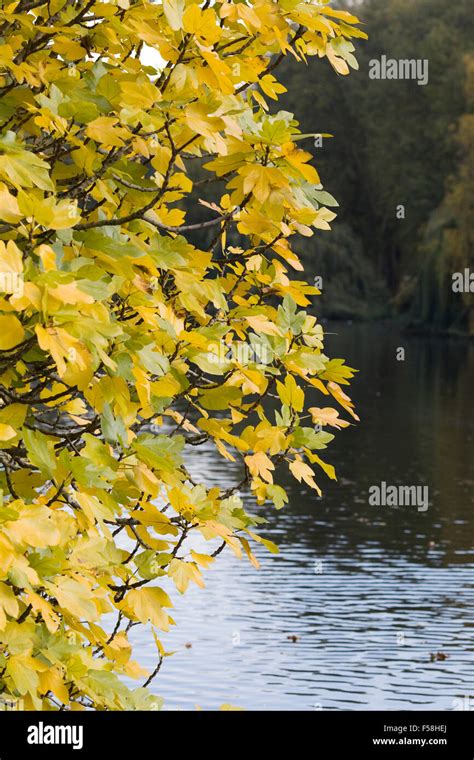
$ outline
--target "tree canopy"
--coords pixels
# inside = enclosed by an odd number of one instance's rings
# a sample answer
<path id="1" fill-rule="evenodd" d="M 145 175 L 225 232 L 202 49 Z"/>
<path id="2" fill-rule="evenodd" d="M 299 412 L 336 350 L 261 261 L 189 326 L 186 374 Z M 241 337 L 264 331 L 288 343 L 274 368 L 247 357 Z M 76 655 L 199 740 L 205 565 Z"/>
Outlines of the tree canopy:
<path id="1" fill-rule="evenodd" d="M 172 626 L 170 587 L 183 594 L 191 582 L 203 586 L 203 571 L 225 547 L 256 562 L 250 541 L 277 548 L 254 531 L 263 518 L 250 511 L 250 504 L 284 506 L 288 496 L 274 478 L 285 468 L 318 493 L 321 474 L 335 479 L 334 468 L 319 456 L 338 429 L 348 426 L 333 403 L 357 420 L 351 401 L 342 388 L 354 373 L 342 361 L 324 355 L 322 327 L 308 309 L 318 290 L 301 279 L 302 266 L 289 241 L 295 233 L 310 237 L 314 229 L 328 229 L 334 215 L 297 123 L 292 114 L 273 107 L 284 89 L 275 76 L 277 65 L 288 55 L 304 63 L 310 56 L 326 57 L 339 75 L 356 65 L 351 38 L 365 36 L 353 15 L 326 4 L 293 0 L 244 2 L 132 1 L 21 0 L 0 3 L 0 454 L 2 501 L 0 508 L 0 691 L 30 709 L 156 709 L 161 702 L 146 689 L 166 654 L 158 635 Z M 198 455 L 200 445 L 210 446 L 240 467 L 241 478 L 224 489 L 191 476 L 186 458 Z M 137 624 L 151 624 L 157 651 L 157 668 L 148 674 L 132 659 L 129 630 Z M 186 216 L 198 199 L 208 218 L 192 224 Z M 138 678 L 144 685 L 130 690 L 121 677 Z M 208 550 L 196 552 L 193 535 L 199 534 Z M 306 407 L 311 393 L 320 393 L 320 406 Z M 196 244 L 203 229 L 210 235 L 206 248 Z M 235 229 L 243 243 L 231 246 L 227 239 Z M 199 166 L 201 179 L 193 181 L 193 166 Z"/>
<path id="2" fill-rule="evenodd" d="M 404 313 L 409 320 L 440 330 L 451 327 L 473 332 L 463 298 L 452 298 L 451 273 L 472 265 L 472 256 L 465 254 L 462 262 L 448 250 L 454 227 L 467 228 L 473 215 L 468 203 L 458 203 L 454 214 L 447 211 L 453 176 L 458 175 L 461 162 L 467 174 L 473 172 L 472 155 L 465 147 L 468 120 L 472 117 L 472 98 L 469 93 L 469 57 L 473 59 L 472 0 L 459 0 L 449 4 L 440 0 L 362 0 L 356 5 L 369 37 L 358 49 L 359 70 L 346 79 L 334 76 L 327 62 L 305 69 L 287 55 L 280 76 L 288 91 L 282 95 L 283 106 L 296 111 L 304 132 L 317 128 L 335 136 L 315 150 L 319 174 L 330 179 L 330 189 L 341 205 L 332 234 L 298 244 L 305 268 L 324 277 L 324 296 L 317 309 L 340 316 L 372 316 Z M 415 79 L 370 79 L 371 61 L 379 61 L 383 55 L 390 59 L 427 61 L 428 83 L 420 87 Z M 404 216 L 397 216 L 398 206 L 404 206 Z M 463 129 L 463 142 L 457 138 Z"/>

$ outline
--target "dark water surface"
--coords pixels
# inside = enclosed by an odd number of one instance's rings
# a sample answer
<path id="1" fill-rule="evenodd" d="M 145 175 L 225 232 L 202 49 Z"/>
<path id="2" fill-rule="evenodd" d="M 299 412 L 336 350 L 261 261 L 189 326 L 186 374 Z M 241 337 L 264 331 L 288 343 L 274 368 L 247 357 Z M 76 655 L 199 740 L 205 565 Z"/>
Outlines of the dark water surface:
<path id="1" fill-rule="evenodd" d="M 177 625 L 161 637 L 166 649 L 176 653 L 166 660 L 152 688 L 165 699 L 165 708 L 217 709 L 224 702 L 250 709 L 457 709 L 460 700 L 474 708 L 474 685 L 473 456 L 474 346 L 462 341 L 403 337 L 389 325 L 327 325 L 326 351 L 331 358 L 341 356 L 360 371 L 349 392 L 356 402 L 361 424 L 340 432 L 322 457 L 336 465 L 338 482 L 324 480 L 323 499 L 287 478 L 291 503 L 279 513 L 269 507 L 258 509 L 270 522 L 259 531 L 280 545 L 279 556 L 259 549 L 260 570 L 224 551 L 206 574 L 206 589 L 192 588 L 177 600 L 173 615 Z M 396 485 L 429 486 L 429 508 L 369 506 L 368 488 L 383 481 Z M 235 466 L 223 460 L 212 449 L 200 449 L 190 464 L 195 476 L 227 486 L 240 478 Z M 137 658 L 153 670 L 156 650 L 148 634 L 135 637 Z M 311 403 L 321 406 L 332 405 L 319 393 Z M 446 660 L 430 662 L 430 653 L 445 652 Z M 397 347 L 405 348 L 405 361 L 396 361 Z"/>

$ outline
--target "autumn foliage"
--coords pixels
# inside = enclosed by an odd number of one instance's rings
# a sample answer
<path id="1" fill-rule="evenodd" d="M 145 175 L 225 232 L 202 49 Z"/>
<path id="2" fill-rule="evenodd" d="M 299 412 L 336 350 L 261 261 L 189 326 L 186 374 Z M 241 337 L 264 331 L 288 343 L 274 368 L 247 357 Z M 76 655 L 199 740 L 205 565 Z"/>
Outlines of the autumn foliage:
<path id="1" fill-rule="evenodd" d="M 274 108 L 282 87 L 276 79 L 277 64 L 288 54 L 305 64 L 311 55 L 326 59 L 340 75 L 356 65 L 351 37 L 364 37 L 354 16 L 322 2 L 273 1 L 196 3 L 185 0 L 38 1 L 0 2 L 0 474 L 3 499 L 0 512 L 0 692 L 28 709 L 156 709 L 161 702 L 146 689 L 166 656 L 158 632 L 169 630 L 172 588 L 184 593 L 190 582 L 203 586 L 203 572 L 224 547 L 253 559 L 252 540 L 276 548 L 257 534 L 258 506 L 270 501 L 280 509 L 288 497 L 273 477 L 285 468 L 320 494 L 320 478 L 335 476 L 333 467 L 319 456 L 333 436 L 328 430 L 348 426 L 332 403 L 357 419 L 350 400 L 341 388 L 353 374 L 341 359 L 330 360 L 323 352 L 323 329 L 307 309 L 318 290 L 301 280 L 298 254 L 289 246 L 292 235 L 330 229 L 332 197 L 322 187 L 294 115 Z M 241 481 L 221 487 L 191 478 L 186 465 L 188 454 L 198 455 L 200 444 L 213 445 L 224 458 L 240 464 Z M 131 659 L 130 628 L 138 624 L 151 624 L 157 651 L 157 669 L 147 674 Z M 189 224 L 187 214 L 200 199 L 207 219 Z M 320 393 L 321 404 L 305 411 L 307 388 Z M 129 690 L 122 677 L 136 678 L 142 686 Z M 195 551 L 197 533 L 207 550 Z"/>

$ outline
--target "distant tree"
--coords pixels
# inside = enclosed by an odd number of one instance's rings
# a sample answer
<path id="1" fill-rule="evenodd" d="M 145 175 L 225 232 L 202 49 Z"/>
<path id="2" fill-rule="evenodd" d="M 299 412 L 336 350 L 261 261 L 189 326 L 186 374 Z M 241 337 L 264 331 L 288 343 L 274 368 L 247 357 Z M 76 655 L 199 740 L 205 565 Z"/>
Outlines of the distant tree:
<path id="1" fill-rule="evenodd" d="M 458 151 L 458 166 L 455 173 L 446 181 L 446 194 L 441 203 L 431 216 L 422 240 L 423 266 L 419 279 L 413 311 L 416 318 L 432 325 L 436 329 L 453 329 L 474 335 L 474 230 L 473 226 L 474 212 L 474 57 L 467 55 L 464 60 L 466 72 L 465 81 L 466 105 L 467 112 L 461 116 L 453 137 L 453 143 Z"/>
<path id="2" fill-rule="evenodd" d="M 281 98 L 290 110 L 295 109 L 303 131 L 320 131 L 334 134 L 315 151 L 319 173 L 328 190 L 336 196 L 340 204 L 337 226 L 344 223 L 352 232 L 355 239 L 345 259 L 347 272 L 352 262 L 351 252 L 361 246 L 367 259 L 385 282 L 392 296 L 406 291 L 407 298 L 397 300 L 406 309 L 412 304 L 420 271 L 426 266 L 426 287 L 434 287 L 437 276 L 422 240 L 431 215 L 443 200 L 448 178 L 457 170 L 458 150 L 452 136 L 459 119 L 468 109 L 466 101 L 464 55 L 472 50 L 472 1 L 462 0 L 448 4 L 442 0 L 362 0 L 357 7 L 369 36 L 358 52 L 359 69 L 348 78 L 333 77 L 327 62 L 318 67 L 304 68 L 287 58 L 283 65 L 282 80 L 288 90 Z M 412 80 L 369 79 L 369 62 L 382 56 L 397 59 L 427 59 L 429 68 L 428 84 L 422 87 Z M 319 242 L 306 245 L 305 265 L 320 270 L 326 252 L 319 253 Z M 363 305 L 374 300 L 376 277 L 372 276 L 359 296 Z M 404 219 L 397 218 L 397 209 L 402 204 L 405 210 Z"/>

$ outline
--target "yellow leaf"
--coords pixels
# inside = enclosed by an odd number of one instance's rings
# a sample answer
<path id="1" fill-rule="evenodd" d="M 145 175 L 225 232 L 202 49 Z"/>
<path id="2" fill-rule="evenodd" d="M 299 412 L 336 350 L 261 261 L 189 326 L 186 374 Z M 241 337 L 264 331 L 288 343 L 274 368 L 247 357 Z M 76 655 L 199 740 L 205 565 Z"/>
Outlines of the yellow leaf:
<path id="1" fill-rule="evenodd" d="M 159 629 L 166 631 L 169 629 L 169 617 L 163 608 L 173 606 L 167 594 L 161 589 L 157 587 L 132 589 L 127 595 L 121 607 L 124 612 L 130 614 L 136 619 L 142 623 L 150 622 Z"/>
<path id="2" fill-rule="evenodd" d="M 336 409 L 328 407 L 322 408 L 312 407 L 307 410 L 311 414 L 313 423 L 324 425 L 329 425 L 341 429 L 350 426 L 350 423 L 339 418 L 339 413 Z"/>
<path id="3" fill-rule="evenodd" d="M 40 506 L 33 506 L 22 509 L 20 516 L 17 520 L 5 522 L 5 528 L 8 532 L 10 537 L 13 541 L 39 548 L 58 545 L 61 540 L 61 534 L 54 520 L 54 514 L 48 508 Z"/>
<path id="4" fill-rule="evenodd" d="M 28 655 L 23 654 L 21 655 L 13 655 L 9 657 L 6 666 L 6 674 L 11 677 L 15 688 L 22 696 L 28 692 L 35 694 L 39 684 L 39 677 L 37 671 L 38 662 Z"/>
<path id="5" fill-rule="evenodd" d="M 15 551 L 13 545 L 3 533 L 0 533 L 0 578 L 5 579 L 7 576 L 8 572 L 14 561 L 15 555 Z"/>
<path id="6" fill-rule="evenodd" d="M 167 21 L 172 30 L 176 31 L 182 28 L 183 24 L 183 20 L 184 0 L 163 0 L 163 10 Z"/>
<path id="7" fill-rule="evenodd" d="M 313 478 L 314 474 L 313 470 L 305 463 L 301 459 L 297 459 L 289 464 L 289 468 L 292 473 L 298 482 L 304 481 L 312 488 L 316 490 L 321 497 L 322 493 L 320 489 L 316 483 Z"/>
<path id="8" fill-rule="evenodd" d="M 17 431 L 11 426 L 6 424 L 0 423 L 0 441 L 7 441 L 13 438 L 17 435 Z"/>
<path id="9" fill-rule="evenodd" d="M 80 348 L 80 344 L 63 328 L 45 328 L 37 323 L 35 330 L 40 347 L 45 351 L 50 353 L 57 365 L 59 375 L 62 376 L 67 372 L 66 359 L 74 365 L 78 369 L 86 369 L 86 364 Z"/>
<path id="10" fill-rule="evenodd" d="M 134 81 L 132 82 L 122 82 L 120 86 L 124 96 L 124 101 L 126 102 L 127 106 L 140 109 L 150 109 L 157 101 L 161 99 L 161 94 L 155 85 L 149 82 L 142 82 L 138 83 Z"/>
<path id="11" fill-rule="evenodd" d="M 17 317 L 13 315 L 0 315 L 0 350 L 9 350 L 21 343 L 24 337 L 24 329 Z"/>
<path id="12" fill-rule="evenodd" d="M 50 271 L 56 269 L 56 255 L 54 251 L 50 245 L 42 244 L 34 251 L 40 258 L 45 271 Z"/>
<path id="13" fill-rule="evenodd" d="M 270 458 L 263 452 L 259 451 L 251 455 L 246 456 L 244 459 L 247 466 L 253 478 L 254 477 L 261 477 L 266 483 L 273 483 L 273 477 L 271 471 L 274 471 L 275 467 Z"/>
<path id="14" fill-rule="evenodd" d="M 273 542 L 267 539 L 262 538 L 261 536 L 251 531 L 248 531 L 249 536 L 254 540 L 259 543 L 265 546 L 271 553 L 278 554 L 279 552 L 279 547 Z"/>
<path id="15" fill-rule="evenodd" d="M 215 137 L 217 132 L 224 127 L 224 123 L 222 119 L 218 117 L 213 117 L 208 114 L 208 109 L 204 103 L 194 103 L 189 105 L 185 109 L 185 116 L 186 122 L 190 129 L 199 134 L 209 137 Z"/>
<path id="16" fill-rule="evenodd" d="M 276 382 L 277 391 L 282 403 L 294 409 L 295 411 L 300 412 L 303 410 L 304 402 L 304 392 L 297 384 L 293 376 L 291 375 L 287 375 L 284 384 L 279 381 Z"/>
<path id="17" fill-rule="evenodd" d="M 86 50 L 78 42 L 62 35 L 54 36 L 53 50 L 64 58 L 73 61 L 80 60 L 86 56 Z"/>
<path id="18" fill-rule="evenodd" d="M 204 587 L 204 583 L 200 572 L 194 563 L 181 561 L 175 558 L 170 563 L 168 574 L 174 582 L 179 592 L 184 594 L 191 580 L 201 587 Z"/>
<path id="19" fill-rule="evenodd" d="M 272 170 L 265 166 L 257 164 L 250 166 L 245 166 L 238 172 L 244 177 L 243 192 L 246 194 L 251 192 L 260 203 L 264 203 L 268 198 L 271 188 Z"/>
<path id="20" fill-rule="evenodd" d="M 330 381 L 327 385 L 328 389 L 333 396 L 349 413 L 355 420 L 359 421 L 359 418 L 353 410 L 354 406 L 349 396 L 346 395 L 342 389 L 336 382 Z"/>
<path id="21" fill-rule="evenodd" d="M 18 617 L 19 609 L 19 605 L 16 597 L 11 588 L 2 583 L 0 586 L 0 629 L 4 630 L 7 620 L 7 615 L 14 618 Z"/>
<path id="22" fill-rule="evenodd" d="M 335 219 L 337 215 L 335 213 L 324 207 L 320 207 L 317 211 L 312 223 L 313 226 L 319 229 L 330 230 L 330 225 L 329 223 Z"/>
<path id="23" fill-rule="evenodd" d="M 81 218 L 80 212 L 77 206 L 77 203 L 66 200 L 62 200 L 57 204 L 52 204 L 51 212 L 51 219 L 48 224 L 49 228 L 58 230 L 59 229 L 66 229 L 74 226 Z"/>
<path id="24" fill-rule="evenodd" d="M 309 459 L 312 463 L 317 463 L 324 471 L 330 479 L 337 480 L 334 466 L 325 462 L 316 454 L 312 452 L 308 451 L 307 455 Z"/>
<path id="25" fill-rule="evenodd" d="M 253 316 L 246 316 L 245 318 L 248 323 L 257 333 L 261 332 L 268 335 L 281 336 L 281 332 L 279 328 L 265 317 L 264 315 L 257 315 Z"/>
<path id="26" fill-rule="evenodd" d="M 346 11 L 337 10 L 329 7 L 321 8 L 321 13 L 340 19 L 348 23 L 355 24 L 359 23 L 359 19 L 352 14 Z"/>
<path id="27" fill-rule="evenodd" d="M 39 675 L 40 684 L 40 690 L 45 694 L 49 691 L 51 691 L 61 704 L 69 704 L 69 693 L 60 672 L 57 668 L 50 668 Z"/>
<path id="28" fill-rule="evenodd" d="M 30 590 L 26 596 L 26 598 L 35 613 L 41 614 L 46 626 L 50 633 L 54 633 L 58 629 L 60 620 L 54 611 L 52 604 L 42 597 Z"/>
<path id="29" fill-rule="evenodd" d="M 191 549 L 191 555 L 195 562 L 200 565 L 206 568 L 215 561 L 214 557 L 204 554 L 198 553 Z"/>
<path id="30" fill-rule="evenodd" d="M 345 60 L 337 55 L 329 43 L 326 48 L 326 54 L 328 59 L 335 71 L 344 76 L 349 74 L 349 67 Z"/>
<path id="31" fill-rule="evenodd" d="M 246 554 L 249 560 L 253 566 L 257 569 L 259 569 L 260 565 L 256 557 L 253 553 L 250 548 L 249 542 L 243 537 L 239 536 L 239 539 Z"/>
<path id="32" fill-rule="evenodd" d="M 273 75 L 268 74 L 260 78 L 259 83 L 261 87 L 265 94 L 275 100 L 278 100 L 278 95 L 288 90 L 281 84 L 272 76 Z"/>
<path id="33" fill-rule="evenodd" d="M 126 128 L 115 126 L 119 123 L 117 118 L 101 116 L 90 123 L 86 129 L 86 134 L 92 139 L 99 143 L 109 146 L 121 147 L 125 144 L 122 138 L 126 138 L 130 136 L 129 132 Z"/>
<path id="34" fill-rule="evenodd" d="M 94 594 L 91 588 L 78 580 L 65 576 L 58 576 L 55 582 L 46 584 L 51 595 L 56 597 L 61 608 L 64 613 L 89 621 L 93 621 L 98 619 L 100 615 L 97 607 L 94 601 Z"/>
<path id="35" fill-rule="evenodd" d="M 220 39 L 221 31 L 216 22 L 216 15 L 213 9 L 209 8 L 203 11 L 196 3 L 193 3 L 186 8 L 183 17 L 183 27 L 185 31 L 194 35 L 203 42 L 210 46 L 214 44 Z"/>
<path id="36" fill-rule="evenodd" d="M 9 179 L 12 184 L 17 188 L 25 187 L 30 188 L 36 186 L 44 190 L 53 191 L 54 187 L 48 172 L 50 168 L 48 163 L 31 152 L 26 150 L 22 150 L 15 154 L 9 154 L 0 155 L 0 175 Z"/>
<path id="37" fill-rule="evenodd" d="M 297 149 L 294 143 L 292 142 L 282 146 L 282 152 L 287 162 L 301 174 L 306 180 L 312 184 L 320 184 L 320 179 L 318 173 L 312 165 L 308 163 L 312 157 L 310 153 Z"/>
<path id="38" fill-rule="evenodd" d="M 5 222 L 10 223 L 14 223 L 18 221 L 22 218 L 22 214 L 19 208 L 17 199 L 3 186 L 0 190 L 0 219 Z"/>
<path id="39" fill-rule="evenodd" d="M 129 661 L 124 668 L 124 672 L 129 678 L 136 679 L 147 677 L 151 674 L 146 670 L 142 667 L 135 661 Z"/>
<path id="40" fill-rule="evenodd" d="M 65 284 L 60 284 L 49 290 L 49 293 L 63 303 L 72 304 L 84 303 L 89 304 L 94 302 L 94 298 L 80 290 L 76 282 L 73 282 Z"/>

